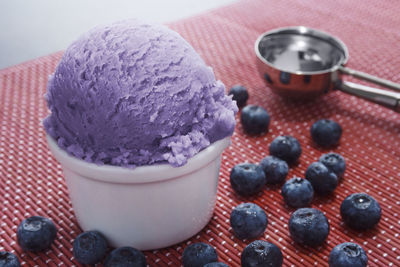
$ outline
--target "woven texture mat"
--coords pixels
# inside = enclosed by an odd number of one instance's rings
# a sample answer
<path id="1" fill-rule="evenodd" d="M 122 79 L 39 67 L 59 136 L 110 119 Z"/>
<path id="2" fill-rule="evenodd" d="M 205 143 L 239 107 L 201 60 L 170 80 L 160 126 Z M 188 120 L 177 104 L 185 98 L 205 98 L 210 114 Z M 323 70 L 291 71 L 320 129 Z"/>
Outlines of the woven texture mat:
<path id="1" fill-rule="evenodd" d="M 249 242 L 244 242 L 233 236 L 229 223 L 230 210 L 241 202 L 255 202 L 268 213 L 269 223 L 265 233 L 261 238 L 277 244 L 283 252 L 285 266 L 327 266 L 328 255 L 335 245 L 348 241 L 357 242 L 367 251 L 370 266 L 400 266 L 400 114 L 357 98 L 338 92 L 334 92 L 315 101 L 302 104 L 288 102 L 273 94 L 257 74 L 253 49 L 255 38 L 264 31 L 283 26 L 302 25 L 318 28 L 338 36 L 347 44 L 351 56 L 348 66 L 400 83 L 399 45 L 400 41 L 400 2 L 396 0 L 388 1 L 357 0 L 351 1 L 298 1 L 292 0 L 280 1 L 252 0 L 243 1 L 194 17 L 170 24 L 172 28 L 182 34 L 214 69 L 218 78 L 224 82 L 228 88 L 235 84 L 244 84 L 251 94 L 248 103 L 261 105 L 268 110 L 272 118 L 269 133 L 259 137 L 249 137 L 244 135 L 239 121 L 232 139 L 233 144 L 223 155 L 216 208 L 212 220 L 200 233 L 189 240 L 166 249 L 145 252 L 149 266 L 180 266 L 183 249 L 190 243 L 202 241 L 212 244 L 217 249 L 220 261 L 227 263 L 231 266 L 240 266 L 241 251 Z M 16 252 L 23 266 L 79 266 L 72 256 L 72 240 L 81 232 L 73 212 L 61 169 L 48 150 L 41 121 L 48 113 L 44 97 L 48 75 L 53 72 L 62 54 L 58 53 L 0 71 L 0 249 Z M 278 187 L 268 187 L 256 197 L 246 198 L 238 197 L 230 188 L 229 173 L 234 165 L 243 162 L 258 162 L 268 154 L 268 145 L 277 135 L 290 134 L 299 139 L 303 149 L 299 164 L 289 170 L 289 178 L 295 175 L 303 177 L 306 167 L 328 151 L 316 147 L 311 141 L 309 131 L 312 122 L 322 118 L 331 118 L 340 123 L 344 130 L 340 145 L 332 150 L 343 155 L 347 162 L 347 169 L 343 179 L 332 197 L 314 199 L 312 206 L 325 212 L 331 225 L 331 231 L 326 244 L 316 249 L 307 249 L 294 244 L 288 234 L 288 220 L 293 210 L 285 207 Z M 342 224 L 339 212 L 340 203 L 348 195 L 356 192 L 367 192 L 379 201 L 383 211 L 382 218 L 378 226 L 365 233 L 354 232 Z M 31 215 L 49 216 L 56 224 L 59 230 L 56 241 L 50 250 L 40 254 L 24 253 L 16 242 L 16 229 L 20 221 Z"/>

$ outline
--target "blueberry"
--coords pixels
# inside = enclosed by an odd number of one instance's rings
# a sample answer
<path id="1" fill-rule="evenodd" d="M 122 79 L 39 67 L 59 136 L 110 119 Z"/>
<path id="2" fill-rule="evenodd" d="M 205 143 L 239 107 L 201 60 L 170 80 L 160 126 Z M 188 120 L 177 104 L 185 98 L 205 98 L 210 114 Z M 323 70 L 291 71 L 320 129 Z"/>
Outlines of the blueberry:
<path id="1" fill-rule="evenodd" d="M 56 238 L 57 230 L 54 224 L 50 219 L 39 216 L 32 216 L 22 221 L 19 225 L 17 229 L 17 239 L 19 244 L 24 251 L 37 252 L 42 251 L 49 248 L 55 239 Z"/>
<path id="2" fill-rule="evenodd" d="M 204 267 L 230 267 L 226 264 L 221 262 L 211 262 L 213 263 L 209 263 L 203 266 Z"/>
<path id="3" fill-rule="evenodd" d="M 315 192 L 322 195 L 326 195 L 332 193 L 336 188 L 338 183 L 338 179 L 335 173 L 329 170 L 325 165 L 320 162 L 313 162 L 307 169 L 305 175 L 306 179 L 310 181 L 312 185 Z"/>
<path id="4" fill-rule="evenodd" d="M 287 162 L 289 165 L 295 163 L 299 158 L 301 154 L 302 150 L 299 141 L 295 138 L 291 136 L 287 135 L 289 136 L 279 136 L 272 141 L 269 147 L 269 150 L 270 154 L 283 160 Z"/>
<path id="5" fill-rule="evenodd" d="M 265 187 L 266 181 L 265 175 L 263 169 L 259 165 L 248 163 L 242 163 L 233 167 L 230 174 L 230 182 L 232 187 L 234 191 L 240 195 L 244 196 L 248 196 L 253 195 L 259 192 Z"/>
<path id="6" fill-rule="evenodd" d="M 244 106 L 245 106 L 249 96 L 247 91 L 245 87 L 241 85 L 234 85 L 229 91 L 229 95 L 233 95 L 232 99 L 236 101 L 238 107 L 240 108 Z"/>
<path id="7" fill-rule="evenodd" d="M 241 266 L 244 267 L 278 267 L 282 266 L 283 260 L 283 256 L 281 251 L 279 247 L 274 244 L 261 240 L 256 240 L 251 243 L 245 247 L 242 253 L 241 258 Z"/>
<path id="8" fill-rule="evenodd" d="M 365 193 L 355 193 L 347 197 L 342 203 L 340 208 L 340 212 L 343 220 L 349 227 L 360 231 L 369 229 L 373 227 L 380 221 L 381 215 L 381 209 L 379 203 L 371 196 Z"/>
<path id="9" fill-rule="evenodd" d="M 268 73 L 265 73 L 264 76 L 265 80 L 270 84 L 273 84 L 273 82 L 271 78 Z"/>
<path id="10" fill-rule="evenodd" d="M 10 252 L 4 251 L 0 251 L 0 267 L 20 267 L 20 263 L 18 257 L 14 254 Z"/>
<path id="11" fill-rule="evenodd" d="M 314 142 L 319 145 L 323 147 L 328 147 L 333 146 L 338 144 L 342 134 L 342 129 L 340 125 L 336 122 L 332 120 L 326 119 L 321 119 L 323 120 L 319 120 L 312 125 L 311 130 L 311 135 Z"/>
<path id="12" fill-rule="evenodd" d="M 266 181 L 269 184 L 278 184 L 284 181 L 288 173 L 288 166 L 286 162 L 276 157 L 272 156 L 266 156 L 260 163 L 260 165 L 265 173 Z"/>
<path id="13" fill-rule="evenodd" d="M 244 132 L 251 135 L 256 135 L 264 133 L 268 131 L 269 124 L 270 122 L 270 117 L 266 110 L 263 108 L 259 106 L 253 105 L 248 105 L 242 109 L 241 116 L 241 121 L 243 128 Z"/>
<path id="14" fill-rule="evenodd" d="M 367 256 L 363 248 L 357 244 L 349 242 L 343 243 L 338 245 L 333 248 L 329 256 L 329 267 L 366 267 L 368 260 Z"/>
<path id="15" fill-rule="evenodd" d="M 188 246 L 187 246 L 183 252 L 183 266 L 186 267 L 203 267 L 205 264 L 210 263 L 217 262 L 218 258 L 216 250 L 211 246 L 210 245 L 205 243 L 199 242 L 200 243 L 195 243 Z"/>
<path id="16" fill-rule="evenodd" d="M 317 246 L 322 245 L 328 236 L 329 232 L 329 224 L 327 219 L 324 214 L 320 211 L 316 209 L 312 208 L 300 208 L 294 212 L 291 216 L 289 220 L 289 228 L 290 234 L 293 240 L 297 243 L 308 246 L 313 247 Z"/>
<path id="17" fill-rule="evenodd" d="M 113 250 L 107 257 L 104 264 L 105 267 L 125 267 L 129 266 L 136 267 L 145 267 L 147 266 L 146 259 L 143 253 L 140 251 L 134 248 L 130 247 L 121 247 Z"/>
<path id="18" fill-rule="evenodd" d="M 291 74 L 287 72 L 281 71 L 280 74 L 280 80 L 282 84 L 289 84 L 291 79 Z"/>
<path id="19" fill-rule="evenodd" d="M 105 255 L 107 251 L 107 242 L 103 235 L 96 231 L 87 231 L 77 236 L 73 243 L 73 252 L 74 256 L 79 263 L 84 264 L 93 264 L 97 263 L 101 261 Z"/>
<path id="20" fill-rule="evenodd" d="M 257 205 L 253 203 L 242 203 L 234 208 L 231 213 L 230 218 L 230 223 L 235 235 L 236 236 L 241 239 L 251 239 L 256 238 L 263 234 L 267 226 L 268 222 L 267 216 L 264 210 Z"/>
<path id="21" fill-rule="evenodd" d="M 323 155 L 320 157 L 319 162 L 323 163 L 330 171 L 334 172 L 339 179 L 342 177 L 346 168 L 346 163 L 344 158 L 340 155 L 336 153 L 331 152 Z"/>
<path id="22" fill-rule="evenodd" d="M 293 178 L 287 181 L 283 186 L 281 192 L 282 195 L 286 204 L 294 208 L 300 208 L 309 206 L 313 198 L 314 192 L 313 188 L 311 184 L 308 180 L 297 177 L 293 177 Z"/>

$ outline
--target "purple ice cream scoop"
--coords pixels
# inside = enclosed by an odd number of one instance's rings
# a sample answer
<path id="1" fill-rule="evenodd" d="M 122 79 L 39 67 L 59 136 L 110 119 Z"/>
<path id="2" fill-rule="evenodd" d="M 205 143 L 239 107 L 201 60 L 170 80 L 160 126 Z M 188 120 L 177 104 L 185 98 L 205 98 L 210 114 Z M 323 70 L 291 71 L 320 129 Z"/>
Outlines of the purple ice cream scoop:
<path id="1" fill-rule="evenodd" d="M 177 33 L 164 26 L 144 24 L 135 20 L 129 20 L 95 28 L 82 36 L 67 49 L 48 83 L 46 98 L 51 113 L 44 121 L 46 132 L 57 141 L 58 145 L 74 156 L 90 162 L 129 167 L 169 162 L 172 166 L 182 166 L 191 157 L 214 142 L 232 134 L 235 126 L 235 114 L 238 108 L 233 100 L 225 94 L 225 88 L 222 82 L 217 81 L 211 68 L 207 66 L 193 48 Z"/>

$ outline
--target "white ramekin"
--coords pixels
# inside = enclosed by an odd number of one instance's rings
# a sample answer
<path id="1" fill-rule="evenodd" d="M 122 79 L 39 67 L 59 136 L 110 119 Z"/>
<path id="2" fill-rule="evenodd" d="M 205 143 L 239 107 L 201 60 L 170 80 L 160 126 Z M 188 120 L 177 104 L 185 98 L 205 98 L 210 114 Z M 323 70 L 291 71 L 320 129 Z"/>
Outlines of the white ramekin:
<path id="1" fill-rule="evenodd" d="M 70 155 L 59 147 L 51 137 L 47 136 L 48 145 L 53 154 L 62 166 L 74 212 L 81 227 L 84 231 L 97 230 L 104 234 L 112 247 L 131 246 L 141 250 L 150 250 L 166 247 L 180 242 L 189 238 L 197 233 L 210 221 L 215 205 L 221 153 L 230 143 L 230 137 L 217 141 L 193 157 L 183 167 L 173 167 L 167 164 L 144 166 L 131 169 L 122 167 L 105 165 L 101 166 L 78 159 Z"/>

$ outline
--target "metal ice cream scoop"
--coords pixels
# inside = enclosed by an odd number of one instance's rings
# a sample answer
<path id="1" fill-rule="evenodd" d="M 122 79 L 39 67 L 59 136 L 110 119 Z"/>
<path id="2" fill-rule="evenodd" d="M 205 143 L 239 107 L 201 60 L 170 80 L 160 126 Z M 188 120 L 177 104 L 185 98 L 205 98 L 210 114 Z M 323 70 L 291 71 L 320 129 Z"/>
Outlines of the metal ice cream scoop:
<path id="1" fill-rule="evenodd" d="M 358 71 L 344 67 L 348 59 L 348 50 L 344 43 L 339 39 L 324 32 L 302 26 L 292 27 L 281 28 L 263 33 L 257 40 L 255 44 L 255 50 L 257 57 L 258 70 L 270 88 L 277 93 L 283 96 L 301 98 L 307 98 L 316 96 L 336 89 L 371 101 L 389 107 L 400 113 L 400 93 L 374 88 L 350 82 L 344 81 L 341 78 L 342 74 L 346 74 L 395 90 L 400 91 L 400 84 L 399 84 Z"/>

